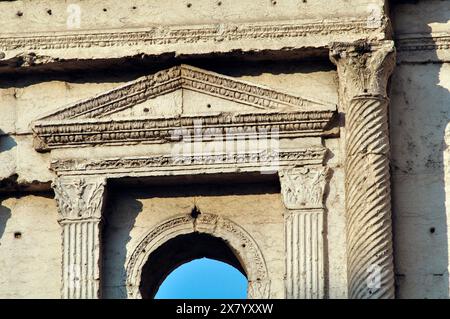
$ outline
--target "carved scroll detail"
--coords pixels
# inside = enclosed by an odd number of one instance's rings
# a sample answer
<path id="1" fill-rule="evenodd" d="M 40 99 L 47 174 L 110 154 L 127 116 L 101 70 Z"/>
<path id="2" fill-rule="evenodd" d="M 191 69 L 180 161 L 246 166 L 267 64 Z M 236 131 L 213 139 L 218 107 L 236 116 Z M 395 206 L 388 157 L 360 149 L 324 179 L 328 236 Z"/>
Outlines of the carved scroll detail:
<path id="1" fill-rule="evenodd" d="M 387 81 L 395 64 L 395 52 L 391 41 L 371 45 L 363 42 L 352 44 L 336 44 L 331 54 L 331 60 L 337 64 L 339 75 L 341 97 L 346 113 L 346 142 L 345 185 L 346 193 L 348 281 L 349 285 L 348 292 L 350 298 L 395 298 L 394 283 L 391 215 L 389 160 L 389 137 L 386 89 Z"/>

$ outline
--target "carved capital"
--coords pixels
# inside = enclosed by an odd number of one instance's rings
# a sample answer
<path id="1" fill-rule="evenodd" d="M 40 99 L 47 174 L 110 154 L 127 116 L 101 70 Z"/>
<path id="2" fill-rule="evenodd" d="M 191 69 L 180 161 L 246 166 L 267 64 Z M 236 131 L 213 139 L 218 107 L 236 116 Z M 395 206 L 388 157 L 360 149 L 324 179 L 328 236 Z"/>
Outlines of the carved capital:
<path id="1" fill-rule="evenodd" d="M 59 221 L 74 220 L 97 219 L 101 219 L 103 201 L 106 182 L 105 178 L 82 178 L 58 178 L 51 184 L 54 190 L 60 216 Z"/>
<path id="2" fill-rule="evenodd" d="M 366 41 L 359 41 L 352 43 L 333 43 L 330 48 L 330 59 L 337 66 L 341 95 L 347 102 L 356 96 L 365 95 L 374 95 L 383 97 L 387 97 L 386 88 L 388 79 L 392 72 L 395 66 L 395 59 L 396 55 L 394 41 L 386 41 L 374 43 L 370 43 Z"/>
<path id="3" fill-rule="evenodd" d="M 295 168 L 279 172 L 280 176 L 281 190 L 285 206 L 289 209 L 300 209 L 323 208 L 323 197 L 328 175 L 328 168 L 324 167 L 316 167 L 312 168 L 308 167 L 304 167 L 300 168 Z"/>

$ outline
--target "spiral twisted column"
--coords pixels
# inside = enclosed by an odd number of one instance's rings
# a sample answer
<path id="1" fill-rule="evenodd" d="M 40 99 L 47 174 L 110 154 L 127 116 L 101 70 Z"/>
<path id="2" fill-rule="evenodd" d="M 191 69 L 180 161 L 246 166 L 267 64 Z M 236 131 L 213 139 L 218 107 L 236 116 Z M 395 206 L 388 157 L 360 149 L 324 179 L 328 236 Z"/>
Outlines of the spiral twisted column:
<path id="1" fill-rule="evenodd" d="M 61 297 L 65 299 L 95 299 L 100 297 L 100 235 L 102 216 L 102 207 L 106 181 L 102 178 L 98 179 L 86 178 L 64 178 L 58 177 L 52 185 L 54 190 L 59 212 L 59 222 L 62 228 L 62 280 Z"/>
<path id="2" fill-rule="evenodd" d="M 393 256 L 389 156 L 388 98 L 386 92 L 387 81 L 395 65 L 395 51 L 392 41 L 374 43 L 361 42 L 346 44 L 338 43 L 333 45 L 330 54 L 332 61 L 337 65 L 340 89 L 340 101 L 345 113 L 345 150 L 346 160 L 345 164 L 346 220 L 348 288 L 348 298 L 366 299 L 395 298 Z"/>

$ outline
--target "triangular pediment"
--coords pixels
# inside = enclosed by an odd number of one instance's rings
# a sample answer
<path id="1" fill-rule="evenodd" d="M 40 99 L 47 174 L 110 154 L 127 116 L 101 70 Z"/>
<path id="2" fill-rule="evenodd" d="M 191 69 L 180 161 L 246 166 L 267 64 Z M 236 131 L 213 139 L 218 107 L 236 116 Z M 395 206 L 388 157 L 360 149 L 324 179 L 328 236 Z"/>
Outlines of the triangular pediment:
<path id="1" fill-rule="evenodd" d="M 218 132 L 224 136 L 232 134 L 253 136 L 273 130 L 279 132 L 280 137 L 292 138 L 304 136 L 322 136 L 328 132 L 329 124 L 336 113 L 335 105 L 301 97 L 230 77 L 185 65 L 181 65 L 143 77 L 114 89 L 85 100 L 77 102 L 62 108 L 35 121 L 32 126 L 35 137 L 35 148 L 40 151 L 44 151 L 56 148 L 105 145 L 120 145 L 142 143 L 162 143 L 171 142 L 180 130 L 189 134 L 197 131 L 200 122 L 204 130 Z"/>
<path id="2" fill-rule="evenodd" d="M 141 117 L 157 115 L 200 114 L 210 114 L 220 112 L 254 112 L 277 111 L 281 112 L 315 110 L 331 110 L 336 109 L 334 105 L 309 98 L 304 98 L 263 86 L 187 65 L 180 65 L 143 77 L 111 90 L 98 95 L 69 105 L 42 117 L 37 121 L 59 121 L 81 119 L 98 119 L 132 117 Z"/>

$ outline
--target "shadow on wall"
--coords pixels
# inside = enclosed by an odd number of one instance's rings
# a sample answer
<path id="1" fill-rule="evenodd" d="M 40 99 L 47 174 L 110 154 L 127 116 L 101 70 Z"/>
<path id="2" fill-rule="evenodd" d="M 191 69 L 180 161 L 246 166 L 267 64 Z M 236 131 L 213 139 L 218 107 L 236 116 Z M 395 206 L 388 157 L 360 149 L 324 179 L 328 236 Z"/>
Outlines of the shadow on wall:
<path id="1" fill-rule="evenodd" d="M 131 196 L 124 196 L 120 197 L 117 193 L 121 191 L 120 190 L 108 190 L 108 203 L 105 210 L 105 220 L 103 238 L 103 249 L 102 290 L 103 298 L 120 299 L 127 299 L 126 280 L 126 271 L 127 245 L 131 238 L 130 233 L 134 226 L 136 218 L 142 210 L 142 202 Z M 120 209 L 121 205 L 126 205 L 126 209 Z M 121 197 L 121 201 L 114 201 Z"/>
<path id="2" fill-rule="evenodd" d="M 2 206 L 3 199 L 0 198 L 0 246 L 1 244 L 1 240 L 5 231 L 7 222 L 8 220 L 11 216 L 11 210 L 3 205 Z"/>
<path id="3" fill-rule="evenodd" d="M 402 62 L 395 71 L 392 82 L 392 99 L 390 115 L 392 153 L 392 167 L 394 238 L 397 298 L 449 298 L 449 279 L 448 266 L 449 262 L 448 217 L 446 212 L 450 210 L 449 204 L 446 200 L 445 170 L 449 160 L 444 154 L 446 150 L 445 131 L 450 121 L 450 91 L 442 85 L 440 80 L 444 71 L 445 64 Z M 449 23 L 448 15 L 441 14 L 442 18 L 428 21 L 422 17 L 415 23 L 424 23 L 422 29 L 428 32 L 423 36 L 431 36 L 431 23 Z M 437 60 L 437 54 L 435 50 L 433 59 Z"/>
<path id="4" fill-rule="evenodd" d="M 17 146 L 17 144 L 15 140 L 9 135 L 5 133 L 0 129 L 0 153 L 5 151 L 9 151 L 10 150 Z"/>

